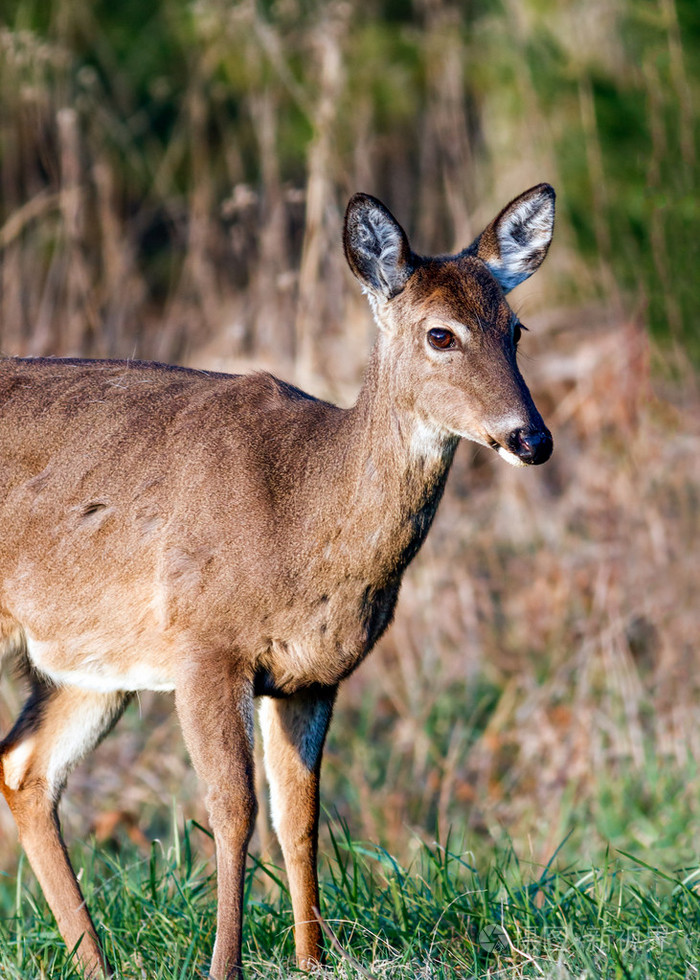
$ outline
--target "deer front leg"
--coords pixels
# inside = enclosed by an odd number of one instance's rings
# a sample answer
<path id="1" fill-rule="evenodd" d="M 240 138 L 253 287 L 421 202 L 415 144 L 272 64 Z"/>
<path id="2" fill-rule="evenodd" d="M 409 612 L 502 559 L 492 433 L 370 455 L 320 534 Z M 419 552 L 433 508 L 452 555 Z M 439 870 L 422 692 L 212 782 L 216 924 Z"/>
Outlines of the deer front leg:
<path id="1" fill-rule="evenodd" d="M 176 687 L 176 706 L 186 744 L 195 770 L 208 786 L 206 802 L 216 846 L 218 895 L 217 929 L 210 974 L 214 980 L 229 980 L 243 977 L 241 958 L 244 879 L 248 844 L 253 831 L 257 809 L 254 787 L 253 751 L 253 695 L 251 683 L 237 672 L 236 667 L 223 659 L 207 662 L 187 671 L 187 677 Z"/>
<path id="2" fill-rule="evenodd" d="M 321 758 L 337 689 L 320 687 L 282 700 L 263 698 L 260 717 L 264 743 L 264 761 L 270 788 L 272 820 L 281 845 L 287 871 L 294 915 L 296 956 L 298 965 L 305 969 L 320 961 L 322 954 L 321 930 L 314 911 L 319 908 L 317 865 L 319 808 L 319 785 Z"/>

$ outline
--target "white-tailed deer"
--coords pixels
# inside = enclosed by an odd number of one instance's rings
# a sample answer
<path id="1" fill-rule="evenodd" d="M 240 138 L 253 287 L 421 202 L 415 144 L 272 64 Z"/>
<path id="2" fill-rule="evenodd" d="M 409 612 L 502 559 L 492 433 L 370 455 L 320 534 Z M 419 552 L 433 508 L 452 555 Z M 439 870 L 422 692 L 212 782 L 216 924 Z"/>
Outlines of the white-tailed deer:
<path id="1" fill-rule="evenodd" d="M 217 848 L 219 916 L 210 974 L 218 980 L 241 976 L 241 934 L 244 864 L 256 813 L 253 772 L 253 700 L 262 695 L 261 719 L 274 825 L 281 842 L 292 896 L 298 963 L 309 966 L 321 957 L 316 867 L 320 760 L 338 684 L 366 657 L 392 618 L 402 576 L 429 531 L 460 436 L 492 448 L 515 465 L 543 463 L 553 444 L 515 362 L 520 326 L 503 295 L 538 269 L 549 247 L 554 223 L 554 191 L 542 183 L 511 202 L 467 249 L 453 257 L 423 258 L 412 252 L 403 230 L 379 200 L 359 193 L 348 203 L 343 243 L 350 267 L 367 293 L 380 331 L 356 406 L 345 410 L 314 398 L 269 375 L 231 376 L 138 362 L 32 359 L 0 360 L 0 654 L 17 653 L 32 687 L 19 719 L 0 745 L 0 782 L 29 858 L 69 948 L 75 947 L 86 975 L 110 973 L 66 852 L 57 817 L 57 803 L 71 768 L 115 725 L 132 693 L 143 689 L 173 692 L 191 762 L 208 786 L 207 804 Z"/>

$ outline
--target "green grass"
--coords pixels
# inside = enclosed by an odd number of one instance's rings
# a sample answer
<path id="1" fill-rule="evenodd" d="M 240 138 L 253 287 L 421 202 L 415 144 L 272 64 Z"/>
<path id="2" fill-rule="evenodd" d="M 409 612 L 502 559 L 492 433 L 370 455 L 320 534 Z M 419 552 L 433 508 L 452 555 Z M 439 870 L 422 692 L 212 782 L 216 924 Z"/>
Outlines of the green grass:
<path id="1" fill-rule="evenodd" d="M 451 846 L 424 846 L 411 867 L 405 868 L 383 849 L 353 841 L 342 826 L 331 828 L 331 856 L 321 865 L 324 915 L 339 944 L 328 953 L 326 977 L 458 978 L 481 977 L 673 978 L 696 976 L 700 958 L 700 897 L 695 890 L 700 867 L 667 873 L 628 853 L 606 853 L 596 867 L 559 867 L 559 853 L 544 868 L 525 863 L 508 847 L 501 848 L 480 868 L 469 853 L 456 853 Z M 213 938 L 214 916 L 214 866 L 195 857 L 199 826 L 190 822 L 179 839 L 166 848 L 155 841 L 149 858 L 133 850 L 116 854 L 84 844 L 73 852 L 85 891 L 119 978 L 187 978 L 204 976 Z M 0 974 L 3 978 L 78 977 L 40 892 L 21 861 L 16 879 L 7 877 L 0 888 Z M 295 975 L 289 901 L 282 872 L 252 859 L 249 871 L 244 955 L 248 977 L 285 977 Z M 501 948 L 485 949 L 483 930 L 500 926 Z"/>

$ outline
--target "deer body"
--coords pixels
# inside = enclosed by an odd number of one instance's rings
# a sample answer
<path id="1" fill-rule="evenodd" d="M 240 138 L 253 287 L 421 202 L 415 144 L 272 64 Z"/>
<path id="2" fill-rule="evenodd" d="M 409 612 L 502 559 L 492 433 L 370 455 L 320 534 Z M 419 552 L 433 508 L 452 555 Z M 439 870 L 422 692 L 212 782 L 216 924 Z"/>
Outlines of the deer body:
<path id="1" fill-rule="evenodd" d="M 174 690 L 180 667 L 196 645 L 238 651 L 259 694 L 287 695 L 314 683 L 337 684 L 369 650 L 393 612 L 401 573 L 426 535 L 456 442 L 436 445 L 434 458 L 425 460 L 397 436 L 393 452 L 356 423 L 365 405 L 345 411 L 307 396 L 269 376 L 217 376 L 138 363 L 22 360 L 0 362 L 0 412 L 9 426 L 31 420 L 21 459 L 3 477 L 0 535 L 7 608 L 24 633 L 30 661 L 47 679 L 101 692 L 144 689 Z M 78 454 L 86 469 L 75 470 Z M 67 422 L 77 412 L 81 425 Z M 396 455 L 404 457 L 397 473 Z"/>
<path id="2" fill-rule="evenodd" d="M 262 724 L 274 822 L 284 851 L 294 908 L 298 961 L 308 965 L 320 957 L 316 863 L 320 758 L 338 683 L 366 656 L 391 620 L 403 572 L 423 542 L 435 513 L 460 435 L 494 447 L 512 463 L 543 462 L 552 445 L 515 362 L 515 321 L 503 293 L 536 269 L 547 251 L 553 222 L 553 192 L 540 184 L 508 206 L 470 248 L 456 257 L 421 259 L 411 252 L 403 231 L 378 201 L 360 194 L 352 200 L 346 218 L 345 246 L 349 264 L 370 296 L 380 331 L 357 405 L 344 411 L 267 375 L 226 376 L 131 361 L 0 360 L 0 654 L 19 651 L 31 677 L 32 693 L 17 723 L 0 745 L 1 786 L 18 824 L 21 838 L 69 947 L 81 940 L 78 953 L 86 973 L 109 972 L 60 837 L 56 807 L 70 768 L 114 725 L 133 691 L 172 690 L 191 759 L 209 788 L 207 803 L 217 846 L 219 905 L 212 977 L 240 976 L 242 889 L 246 850 L 256 812 L 252 766 L 252 703 L 263 695 Z"/>

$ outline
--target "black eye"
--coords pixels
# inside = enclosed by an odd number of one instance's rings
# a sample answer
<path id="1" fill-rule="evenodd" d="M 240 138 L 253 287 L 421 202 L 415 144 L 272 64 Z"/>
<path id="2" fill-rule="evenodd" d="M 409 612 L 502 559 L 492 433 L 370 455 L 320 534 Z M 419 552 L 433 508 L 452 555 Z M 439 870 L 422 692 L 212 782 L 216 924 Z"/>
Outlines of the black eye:
<path id="1" fill-rule="evenodd" d="M 513 342 L 516 347 L 519 343 L 522 335 L 522 331 L 529 329 L 517 320 L 513 327 Z"/>
<path id="2" fill-rule="evenodd" d="M 429 330 L 427 335 L 430 346 L 438 350 L 444 350 L 456 347 L 455 338 L 452 332 L 446 329 L 438 328 L 434 328 Z"/>

